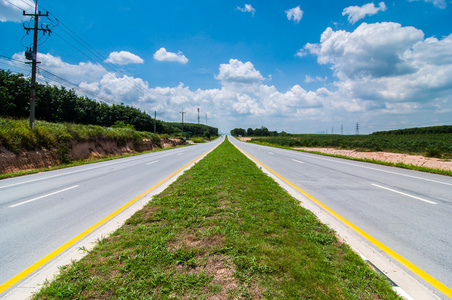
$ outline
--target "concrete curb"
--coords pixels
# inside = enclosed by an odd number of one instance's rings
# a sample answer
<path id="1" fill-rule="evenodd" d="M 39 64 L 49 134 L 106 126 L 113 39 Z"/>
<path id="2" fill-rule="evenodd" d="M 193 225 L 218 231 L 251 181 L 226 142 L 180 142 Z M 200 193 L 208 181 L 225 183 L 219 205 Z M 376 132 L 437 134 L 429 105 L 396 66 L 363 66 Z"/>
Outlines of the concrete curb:
<path id="1" fill-rule="evenodd" d="M 420 299 L 432 299 L 437 300 L 441 298 L 417 280 L 410 274 L 405 271 L 398 263 L 394 263 L 384 252 L 372 245 L 360 235 L 324 210 L 315 203 L 275 175 L 250 156 L 237 146 L 234 145 L 237 149 L 252 161 L 266 174 L 272 178 L 293 197 L 300 201 L 300 205 L 314 213 L 321 222 L 333 229 L 341 240 L 346 243 L 378 272 L 382 274 L 394 283 L 393 288 L 399 296 L 407 300 Z"/>

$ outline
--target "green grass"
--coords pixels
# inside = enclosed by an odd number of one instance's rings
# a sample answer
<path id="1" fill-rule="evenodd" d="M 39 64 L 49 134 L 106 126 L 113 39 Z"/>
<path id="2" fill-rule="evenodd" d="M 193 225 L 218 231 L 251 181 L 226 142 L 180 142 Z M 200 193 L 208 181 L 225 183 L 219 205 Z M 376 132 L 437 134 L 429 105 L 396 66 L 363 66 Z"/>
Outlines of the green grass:
<path id="1" fill-rule="evenodd" d="M 119 229 L 110 236 L 99 241 L 98 245 L 83 259 L 63 268 L 57 279 L 49 283 L 35 295 L 33 299 L 205 299 L 211 297 L 225 299 L 399 299 L 385 279 L 375 272 L 346 245 L 339 242 L 333 231 L 323 224 L 309 211 L 301 207 L 298 202 L 261 171 L 247 158 L 226 141 L 183 175 L 141 210 L 136 213 Z"/>
<path id="2" fill-rule="evenodd" d="M 29 121 L 24 119 L 18 120 L 6 118 L 0 119 L 0 146 L 10 151 L 17 153 L 23 150 L 34 150 L 43 147 L 49 149 L 67 148 L 67 141 L 72 140 L 79 141 L 93 139 L 108 139 L 117 141 L 118 145 L 125 144 L 128 140 L 138 144 L 143 143 L 143 139 L 152 139 L 156 144 L 160 144 L 160 138 L 152 133 L 146 132 L 140 132 L 130 128 L 115 128 L 92 125 L 81 125 L 69 123 L 54 123 L 42 121 L 36 121 L 34 130 L 30 130 Z"/>
<path id="3" fill-rule="evenodd" d="M 164 148 L 165 149 L 160 148 L 152 150 L 140 152 L 140 153 L 115 154 L 108 155 L 107 157 L 97 158 L 89 158 L 81 160 L 73 161 L 69 163 L 59 165 L 45 168 L 41 168 L 29 170 L 10 173 L 0 174 L 0 180 L 4 179 L 43 172 L 71 167 L 88 164 L 111 160 L 128 157 L 154 152 L 168 150 L 180 147 L 190 146 L 188 145 L 179 145 L 179 146 Z"/>
<path id="4" fill-rule="evenodd" d="M 142 144 L 144 139 L 151 139 L 156 145 L 161 146 L 161 139 L 168 138 L 168 135 L 158 135 L 148 132 L 140 132 L 130 128 L 118 128 L 104 127 L 92 125 L 80 125 L 68 123 L 54 123 L 42 121 L 36 121 L 35 130 L 30 130 L 29 121 L 24 119 L 20 120 L 5 118 L 0 118 L 0 147 L 15 153 L 20 153 L 21 151 L 47 149 L 51 151 L 55 151 L 61 164 L 57 166 L 50 167 L 4 174 L 0 174 L 0 179 L 9 178 L 29 174 L 58 169 L 130 156 L 138 153 L 114 155 L 96 159 L 91 158 L 77 161 L 72 161 L 68 155 L 71 141 L 102 140 L 110 140 L 115 141 L 119 145 L 125 145 L 127 141 L 131 141 L 136 144 Z M 140 154 L 162 150 L 157 148 L 156 150 L 141 152 Z"/>
<path id="5" fill-rule="evenodd" d="M 284 149 L 302 152 L 310 153 L 327 156 L 341 158 L 345 159 L 365 162 L 372 163 L 389 166 L 397 167 L 401 168 L 414 170 L 436 174 L 450 176 L 452 176 L 452 171 L 439 169 L 435 169 L 426 167 L 409 164 L 401 163 L 395 163 L 382 161 L 371 159 L 356 158 L 347 156 L 326 153 L 315 151 L 311 151 L 299 149 L 295 149 L 291 147 L 278 145 L 279 144 L 273 144 L 256 140 L 252 140 L 248 142 L 250 142 L 266 146 L 274 147 Z"/>
<path id="6" fill-rule="evenodd" d="M 98 241 L 98 245 L 83 259 L 61 269 L 61 274 L 35 295 L 33 299 L 204 299 L 215 296 L 222 299 L 398 299 L 386 280 L 376 273 L 346 245 L 339 242 L 332 230 L 320 223 L 312 213 L 305 209 L 227 141 L 185 173 L 174 183 L 133 216 L 119 229 L 110 236 Z"/>
<path id="7" fill-rule="evenodd" d="M 447 158 L 452 156 L 452 133 L 418 133 L 416 134 L 381 134 L 359 135 L 308 134 L 293 134 L 289 136 L 267 137 L 253 137 L 253 140 L 282 146 L 295 147 L 333 147 L 343 149 L 359 149 L 365 151 L 384 151 L 389 152 L 417 154 L 434 157 L 443 157 Z"/>

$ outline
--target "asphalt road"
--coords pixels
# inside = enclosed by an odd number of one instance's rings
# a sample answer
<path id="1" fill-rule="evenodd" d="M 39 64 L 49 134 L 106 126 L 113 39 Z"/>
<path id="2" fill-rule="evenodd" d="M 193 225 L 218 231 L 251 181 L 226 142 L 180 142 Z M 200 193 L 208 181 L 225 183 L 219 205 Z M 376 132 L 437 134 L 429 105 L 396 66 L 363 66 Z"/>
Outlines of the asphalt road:
<path id="1" fill-rule="evenodd" d="M 167 177 L 222 142 L 223 137 L 213 142 L 109 161 L 64 169 L 24 176 L 0 181 L 0 285 L 115 211 Z"/>
<path id="2" fill-rule="evenodd" d="M 232 142 L 265 165 L 333 210 L 450 288 L 452 288 L 452 178 L 445 176 L 336 158 L 245 143 L 230 137 Z"/>

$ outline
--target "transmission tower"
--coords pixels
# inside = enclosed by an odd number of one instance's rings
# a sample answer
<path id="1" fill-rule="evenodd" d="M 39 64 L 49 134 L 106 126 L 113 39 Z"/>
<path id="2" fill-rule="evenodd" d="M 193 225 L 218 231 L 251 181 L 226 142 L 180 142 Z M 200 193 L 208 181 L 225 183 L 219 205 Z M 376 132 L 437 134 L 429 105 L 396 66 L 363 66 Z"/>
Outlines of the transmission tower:
<path id="1" fill-rule="evenodd" d="M 356 123 L 355 134 L 358 135 L 359 135 L 359 122 Z"/>

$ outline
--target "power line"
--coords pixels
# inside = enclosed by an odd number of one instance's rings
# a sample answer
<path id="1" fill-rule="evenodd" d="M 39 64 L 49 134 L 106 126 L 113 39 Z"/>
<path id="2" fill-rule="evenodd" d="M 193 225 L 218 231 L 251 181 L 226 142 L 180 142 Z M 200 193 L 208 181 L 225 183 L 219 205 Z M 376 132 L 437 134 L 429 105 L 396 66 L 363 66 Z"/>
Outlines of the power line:
<path id="1" fill-rule="evenodd" d="M 148 97 L 158 103 L 162 103 L 165 101 L 156 97 L 149 89 L 144 87 L 135 80 L 134 80 L 133 76 L 127 75 L 115 65 L 107 61 L 108 59 L 108 54 L 102 54 L 92 46 L 73 30 L 52 13 L 48 13 L 46 16 L 50 22 L 47 26 L 52 27 L 48 29 L 56 28 L 52 32 L 59 38 L 70 46 L 75 49 L 89 60 L 95 63 L 97 62 L 107 70 L 123 77 L 123 79 L 129 82 L 141 92 L 142 92 L 143 96 Z M 68 84 L 78 90 L 84 90 L 85 93 L 92 95 L 93 93 L 87 93 L 87 91 L 83 89 L 63 78 L 58 76 L 59 77 L 55 80 L 63 85 Z M 57 29 L 61 29 L 60 33 L 63 33 L 69 37 L 81 47 L 78 47 L 59 34 Z M 23 8 L 10 2 L 9 0 L 4 0 L 19 9 L 23 10 Z M 46 75 L 48 76 L 56 78 L 57 75 L 52 73 Z M 98 95 L 94 97 L 109 102 L 108 100 L 104 99 Z M 21 1 L 29 7 L 33 7 L 30 4 L 22 0 Z M 41 72 L 50 72 L 40 68 Z M 45 9 L 47 9 L 41 5 L 38 7 Z M 37 9 L 37 0 L 35 8 Z M 29 22 L 33 21 L 33 17 Z M 48 17 L 49 14 L 52 17 Z"/>
<path id="2" fill-rule="evenodd" d="M 26 53 L 26 58 L 32 61 L 32 77 L 31 81 L 30 102 L 30 125 L 31 129 L 34 129 L 35 117 L 35 103 L 36 99 L 35 94 L 36 79 L 37 59 L 38 36 L 38 32 L 42 31 L 44 35 L 47 31 L 50 35 L 51 30 L 47 27 L 48 28 L 38 28 L 39 24 L 39 17 L 44 16 L 48 16 L 48 11 L 46 14 L 42 14 L 38 9 L 38 4 L 36 0 L 35 6 L 35 10 L 34 14 L 27 14 L 24 10 L 23 13 L 24 16 L 34 16 L 34 28 L 29 28 L 24 26 L 24 29 L 28 31 L 33 29 L 33 49 L 28 50 L 24 53 Z"/>
<path id="3" fill-rule="evenodd" d="M 108 59 L 108 55 L 104 55 L 97 50 L 71 29 L 60 20 L 52 13 L 49 14 L 59 23 L 57 24 L 64 26 L 67 30 L 63 29 L 61 26 L 57 27 L 70 37 L 94 56 L 94 58 L 85 53 L 62 37 L 62 36 L 55 33 L 56 35 L 75 49 L 92 61 L 97 62 L 101 65 L 107 70 L 120 74 L 126 80 L 128 76 L 123 71 L 113 64 L 107 61 Z M 127 80 L 130 82 L 142 92 L 143 94 L 148 96 L 155 101 L 163 102 L 157 98 L 146 89 L 132 80 Z"/>

